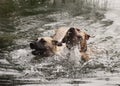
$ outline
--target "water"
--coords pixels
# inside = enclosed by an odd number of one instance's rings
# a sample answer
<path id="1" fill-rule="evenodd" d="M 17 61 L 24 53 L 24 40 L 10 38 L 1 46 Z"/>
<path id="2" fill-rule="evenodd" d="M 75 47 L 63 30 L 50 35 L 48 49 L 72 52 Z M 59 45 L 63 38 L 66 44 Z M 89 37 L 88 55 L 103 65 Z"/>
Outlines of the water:
<path id="1" fill-rule="evenodd" d="M 92 12 L 87 11 L 87 9 L 81 10 L 83 9 L 77 8 L 83 3 L 75 0 L 71 0 L 67 3 L 69 1 L 59 0 L 59 3 L 55 0 L 50 0 L 50 2 L 39 2 L 39 0 L 35 0 L 35 3 L 32 3 L 32 0 L 29 1 L 27 0 L 18 1 L 13 4 L 7 4 L 13 9 L 15 4 L 16 8 L 17 9 L 5 11 L 3 14 L 8 14 L 4 16 L 1 13 L 0 22 L 0 28 L 1 26 L 0 33 L 1 35 L 8 34 L 8 32 L 11 36 L 15 36 L 15 40 L 11 39 L 13 43 L 5 45 L 5 48 L 0 48 L 0 77 L 5 77 L 0 79 L 0 83 L 3 79 L 5 81 L 0 84 L 5 85 L 6 82 L 9 86 L 15 84 L 19 86 L 41 86 L 48 85 L 68 86 L 85 86 L 89 85 L 94 86 L 120 86 L 119 76 L 120 71 L 119 66 L 120 68 L 120 61 L 119 63 L 120 58 L 119 41 L 120 37 L 119 36 L 119 10 L 117 4 L 118 4 L 117 0 L 113 2 L 108 1 L 113 4 L 108 7 L 113 8 L 105 13 L 105 18 L 100 21 L 97 14 L 96 16 L 93 11 L 96 9 L 92 9 Z M 55 56 L 47 58 L 43 58 L 39 56 L 35 56 L 31 54 L 31 50 L 29 47 L 29 43 L 34 39 L 40 36 L 50 36 L 54 34 L 54 30 L 62 26 L 77 27 L 91 35 L 90 41 L 88 39 L 88 45 L 94 52 L 94 54 L 90 56 L 93 59 L 83 64 L 78 62 L 79 57 L 77 56 L 80 54 L 76 48 L 72 52 L 71 50 L 71 55 L 67 56 Z M 105 12 L 103 10 L 98 13 L 101 14 Z M 80 9 L 78 12 L 76 9 Z M 3 45 L 5 42 L 3 39 Z M 5 38 L 10 37 L 9 35 Z M 73 59 L 76 57 L 78 59 Z M 9 40 L 6 41 L 9 42 Z M 90 15 L 95 15 L 93 16 Z"/>

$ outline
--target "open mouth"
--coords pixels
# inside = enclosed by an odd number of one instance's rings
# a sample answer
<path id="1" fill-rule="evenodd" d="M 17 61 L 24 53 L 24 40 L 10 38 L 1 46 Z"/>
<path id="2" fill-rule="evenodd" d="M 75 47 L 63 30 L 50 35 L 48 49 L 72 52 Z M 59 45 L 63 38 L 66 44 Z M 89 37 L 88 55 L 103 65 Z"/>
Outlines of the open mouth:
<path id="1" fill-rule="evenodd" d="M 34 43 L 30 43 L 30 48 L 33 49 L 32 54 L 35 55 L 46 55 L 47 51 L 47 48 L 46 48 L 42 46 L 43 47 L 37 46 L 36 42 L 32 42 Z"/>
<path id="2" fill-rule="evenodd" d="M 54 53 L 50 52 L 51 51 L 46 48 L 40 48 L 38 49 L 34 49 L 32 52 L 33 55 L 43 56 L 46 57 L 54 55 L 52 54 Z"/>
<path id="3" fill-rule="evenodd" d="M 37 49 L 34 49 L 32 52 L 33 55 L 42 55 L 46 54 L 46 51 L 48 50 L 41 48 Z"/>

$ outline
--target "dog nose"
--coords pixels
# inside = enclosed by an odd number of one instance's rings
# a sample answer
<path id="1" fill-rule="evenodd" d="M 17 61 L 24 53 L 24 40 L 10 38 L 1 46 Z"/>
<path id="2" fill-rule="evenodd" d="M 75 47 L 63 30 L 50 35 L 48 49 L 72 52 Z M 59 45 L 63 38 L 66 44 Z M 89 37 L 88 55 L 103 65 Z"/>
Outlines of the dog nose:
<path id="1" fill-rule="evenodd" d="M 75 30 L 76 29 L 72 27 L 69 29 L 71 32 Z"/>
<path id="2" fill-rule="evenodd" d="M 31 49 L 35 49 L 35 43 L 33 41 L 31 44 L 30 42 L 30 47 Z"/>

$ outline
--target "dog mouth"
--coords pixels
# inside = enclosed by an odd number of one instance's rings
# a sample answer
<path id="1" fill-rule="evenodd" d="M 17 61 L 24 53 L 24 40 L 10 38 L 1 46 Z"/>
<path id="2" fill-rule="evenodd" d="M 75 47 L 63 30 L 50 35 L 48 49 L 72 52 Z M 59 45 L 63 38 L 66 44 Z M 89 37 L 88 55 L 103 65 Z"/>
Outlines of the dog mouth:
<path id="1" fill-rule="evenodd" d="M 35 50 L 42 51 L 46 50 L 47 49 L 44 45 L 40 44 L 36 43 L 38 42 L 33 42 L 31 43 L 30 44 L 30 48 Z"/>
<path id="2" fill-rule="evenodd" d="M 48 56 L 47 52 L 44 50 L 33 50 L 32 53 L 34 55 L 47 56 Z"/>
<path id="3" fill-rule="evenodd" d="M 38 50 L 33 50 L 32 53 L 34 55 L 43 56 L 47 57 L 53 55 L 51 51 L 50 53 L 50 50 L 46 49 L 40 49 Z"/>

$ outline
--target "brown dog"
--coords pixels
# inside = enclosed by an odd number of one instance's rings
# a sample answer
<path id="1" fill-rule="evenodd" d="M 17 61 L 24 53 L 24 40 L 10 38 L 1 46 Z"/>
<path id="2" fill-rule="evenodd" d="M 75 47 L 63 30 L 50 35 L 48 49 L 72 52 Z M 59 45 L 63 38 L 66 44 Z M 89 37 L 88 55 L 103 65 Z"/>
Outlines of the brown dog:
<path id="1" fill-rule="evenodd" d="M 61 52 L 62 50 L 63 52 L 63 49 L 67 46 L 68 49 L 70 49 L 75 46 L 78 45 L 80 46 L 80 50 L 81 56 L 84 61 L 88 61 L 89 59 L 89 55 L 87 53 L 88 49 L 87 51 L 87 40 L 88 40 L 90 36 L 84 32 L 83 31 L 79 31 L 81 30 L 76 28 L 60 27 L 62 28 L 57 29 L 55 35 L 51 37 L 41 37 L 34 41 L 35 42 L 30 43 L 30 48 L 36 50 L 32 52 L 34 55 L 49 56 L 51 56 Z M 62 44 L 64 43 L 67 44 L 63 46 Z"/>
<path id="2" fill-rule="evenodd" d="M 70 49 L 74 46 L 76 46 L 76 45 L 80 46 L 80 50 L 81 56 L 84 61 L 88 61 L 89 59 L 89 55 L 86 53 L 88 52 L 87 47 L 87 41 L 89 38 L 91 36 L 86 33 L 82 31 L 80 31 L 80 29 L 75 28 L 71 27 L 71 28 L 66 27 L 62 27 L 58 29 L 57 30 L 54 36 L 53 35 L 53 39 L 60 41 L 58 42 L 66 43 L 67 48 Z"/>
<path id="3" fill-rule="evenodd" d="M 80 52 L 86 52 L 87 50 L 87 41 L 89 38 L 91 36 L 86 33 L 82 31 L 79 32 L 79 33 L 82 38 L 80 42 L 80 46 L 81 46 Z"/>
<path id="4" fill-rule="evenodd" d="M 82 38 L 80 34 L 80 29 L 75 28 L 71 27 L 72 28 L 66 27 L 62 27 L 58 29 L 57 29 L 54 36 L 53 35 L 53 39 L 58 41 L 62 43 L 66 43 L 66 45 L 68 48 L 69 49 L 70 49 L 74 46 L 79 45 L 80 41 Z"/>
<path id="5" fill-rule="evenodd" d="M 90 59 L 89 56 L 90 52 L 91 52 L 90 48 L 87 48 L 87 41 L 90 37 L 90 35 L 89 35 L 83 31 L 80 31 L 79 35 L 80 34 L 82 38 L 80 42 L 81 49 L 80 50 L 81 55 L 82 59 L 82 60 L 87 61 Z"/>
<path id="6" fill-rule="evenodd" d="M 65 46 L 64 46 L 57 41 L 52 39 L 51 37 L 41 37 L 31 43 L 30 44 L 30 48 L 36 50 L 32 52 L 34 55 L 49 56 L 51 56 L 55 54 L 60 52 Z"/>

